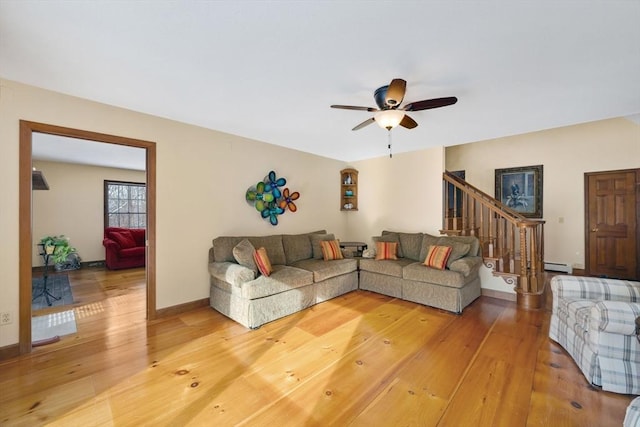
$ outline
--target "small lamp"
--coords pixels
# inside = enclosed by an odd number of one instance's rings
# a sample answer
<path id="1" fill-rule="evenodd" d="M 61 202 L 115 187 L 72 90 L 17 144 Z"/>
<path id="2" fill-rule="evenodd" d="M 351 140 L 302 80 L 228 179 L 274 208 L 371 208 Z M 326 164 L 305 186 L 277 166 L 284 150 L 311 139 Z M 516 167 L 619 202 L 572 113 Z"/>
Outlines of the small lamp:
<path id="1" fill-rule="evenodd" d="M 390 130 L 398 126 L 404 117 L 405 115 L 404 111 L 392 109 L 384 110 L 377 112 L 374 116 L 375 121 L 380 127 L 385 129 Z"/>

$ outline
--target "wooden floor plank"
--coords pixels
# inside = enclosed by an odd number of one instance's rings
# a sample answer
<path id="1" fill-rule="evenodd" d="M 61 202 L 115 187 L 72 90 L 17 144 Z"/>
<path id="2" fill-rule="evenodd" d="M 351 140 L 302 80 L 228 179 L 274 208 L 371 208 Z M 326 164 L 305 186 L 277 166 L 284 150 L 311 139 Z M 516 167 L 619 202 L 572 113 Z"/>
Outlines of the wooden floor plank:
<path id="1" fill-rule="evenodd" d="M 349 425 L 358 426 L 371 426 L 378 425 L 382 419 L 386 425 L 395 426 L 437 426 L 449 401 L 416 386 L 415 382 L 396 377 L 373 399 L 371 403 L 360 412 Z"/>
<path id="2" fill-rule="evenodd" d="M 339 348 L 337 358 L 327 367 L 323 369 L 323 363 L 316 367 L 316 374 L 266 408 L 246 420 L 249 425 L 254 421 L 277 423 L 283 419 L 287 419 L 294 425 L 301 425 L 309 421 L 326 423 L 326 425 L 345 425 L 369 404 L 400 368 L 430 336 L 436 333 L 438 329 L 452 320 L 451 316 L 437 311 L 426 312 L 422 307 L 416 306 L 392 323 L 380 329 L 367 340 L 362 340 L 360 333 L 353 333 L 351 348 Z M 365 315 L 359 327 L 370 328 L 370 323 Z M 389 316 L 376 315 L 372 319 L 396 319 L 395 315 Z M 272 385 L 278 381 L 270 381 Z"/>
<path id="3" fill-rule="evenodd" d="M 365 425 L 369 422 L 388 417 L 391 412 L 397 419 L 397 425 L 436 425 L 440 419 L 457 386 L 461 382 L 466 370 L 498 317 L 504 310 L 504 304 L 496 300 L 488 300 L 482 311 L 478 305 L 469 307 L 464 316 L 449 314 L 455 320 L 442 328 L 433 336 L 424 345 L 398 373 L 398 378 L 394 386 L 381 393 L 381 397 L 363 411 L 356 420 L 357 424 Z M 396 412 L 393 408 L 402 407 L 407 399 L 415 400 L 414 411 L 406 412 L 400 411 Z M 434 357 L 434 355 L 454 355 L 451 357 Z"/>
<path id="4" fill-rule="evenodd" d="M 541 345 L 539 349 L 529 412 L 529 425 L 540 426 L 548 425 L 551 420 L 559 426 L 583 426 L 587 425 L 602 426 L 621 426 L 626 408 L 630 400 L 629 396 L 604 391 L 589 384 L 583 375 L 576 375 L 579 369 L 573 360 L 560 345 L 550 340 Z"/>

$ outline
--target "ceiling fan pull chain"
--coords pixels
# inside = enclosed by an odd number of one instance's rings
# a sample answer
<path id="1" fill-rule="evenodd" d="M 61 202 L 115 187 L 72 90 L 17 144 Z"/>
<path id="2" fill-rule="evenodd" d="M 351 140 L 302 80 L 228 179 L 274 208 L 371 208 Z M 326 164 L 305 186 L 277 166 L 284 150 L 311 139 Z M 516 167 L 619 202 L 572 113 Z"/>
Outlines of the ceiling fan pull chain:
<path id="1" fill-rule="evenodd" d="M 392 158 L 392 144 L 391 129 L 389 129 L 388 132 L 388 141 L 389 157 Z"/>

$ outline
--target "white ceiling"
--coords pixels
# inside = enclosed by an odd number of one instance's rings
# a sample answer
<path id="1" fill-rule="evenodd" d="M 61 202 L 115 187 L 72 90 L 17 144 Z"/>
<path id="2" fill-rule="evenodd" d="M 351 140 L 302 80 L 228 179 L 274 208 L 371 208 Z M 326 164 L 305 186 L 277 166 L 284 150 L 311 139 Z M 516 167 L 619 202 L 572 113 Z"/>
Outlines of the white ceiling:
<path id="1" fill-rule="evenodd" d="M 406 102 L 455 95 L 460 101 L 452 106 L 410 114 L 420 124 L 415 130 L 393 129 L 394 153 L 442 145 L 447 146 L 614 117 L 640 114 L 640 0 L 472 1 L 118 1 L 0 0 L 0 77 L 72 95 L 346 161 L 387 155 L 387 132 L 373 125 L 354 132 L 350 128 L 371 116 L 367 112 L 330 109 L 331 104 L 374 106 L 373 91 L 397 76 L 408 81 Z"/>
<path id="2" fill-rule="evenodd" d="M 38 160 L 92 165 L 142 171 L 146 169 L 146 149 L 105 143 L 40 133 L 33 133 L 32 140 L 32 156 L 34 160 Z"/>

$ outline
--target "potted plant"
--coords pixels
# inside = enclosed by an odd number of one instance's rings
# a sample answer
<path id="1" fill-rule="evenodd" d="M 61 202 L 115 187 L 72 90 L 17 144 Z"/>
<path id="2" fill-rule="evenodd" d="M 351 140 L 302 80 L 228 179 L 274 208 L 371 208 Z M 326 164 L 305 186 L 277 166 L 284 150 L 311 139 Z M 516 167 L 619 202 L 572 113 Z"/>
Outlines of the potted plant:
<path id="1" fill-rule="evenodd" d="M 76 252 L 78 251 L 69 244 L 69 238 L 63 235 L 57 235 L 55 236 L 45 236 L 40 241 L 40 245 L 42 245 L 44 253 L 50 256 L 55 266 L 56 271 L 70 270 L 80 268 L 80 259 Z"/>

